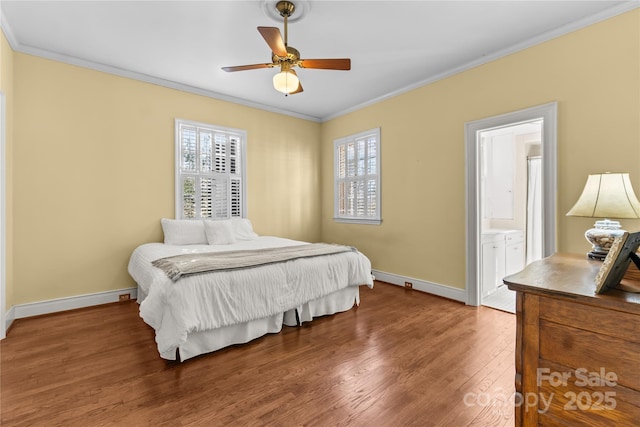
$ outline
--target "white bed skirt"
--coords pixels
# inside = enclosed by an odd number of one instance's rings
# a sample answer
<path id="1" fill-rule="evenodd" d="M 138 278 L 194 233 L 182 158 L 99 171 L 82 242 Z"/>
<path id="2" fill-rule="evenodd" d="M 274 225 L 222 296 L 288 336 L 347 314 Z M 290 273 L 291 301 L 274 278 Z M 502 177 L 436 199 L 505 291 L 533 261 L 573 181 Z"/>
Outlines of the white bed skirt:
<path id="1" fill-rule="evenodd" d="M 258 319 L 246 323 L 224 327 L 213 330 L 190 333 L 187 337 L 187 340 L 178 348 L 180 360 L 184 361 L 190 358 L 206 353 L 212 352 L 234 344 L 243 344 L 269 333 L 277 333 L 281 331 L 283 324 L 283 314 L 281 313 L 268 318 Z M 164 358 L 174 360 L 176 356 L 170 358 L 169 355 L 160 355 Z"/>
<path id="2" fill-rule="evenodd" d="M 308 322 L 317 317 L 350 310 L 355 304 L 359 306 L 359 287 L 353 286 L 341 290 L 319 299 L 311 301 L 295 309 L 266 318 L 256 320 L 241 324 L 224 327 L 213 330 L 190 333 L 184 343 L 180 345 L 179 356 L 181 361 L 206 353 L 212 352 L 234 344 L 242 344 L 270 333 L 277 333 L 281 331 L 283 324 L 289 326 L 295 326 L 303 322 Z M 175 360 L 176 354 L 160 354 L 164 359 Z"/>
<path id="3" fill-rule="evenodd" d="M 284 324 L 288 326 L 296 326 L 296 310 L 298 315 L 298 319 L 300 323 L 312 321 L 314 317 L 322 316 L 350 310 L 355 304 L 359 306 L 359 287 L 349 287 L 333 293 L 323 298 L 311 301 L 299 307 L 295 310 L 290 310 L 284 314 Z"/>

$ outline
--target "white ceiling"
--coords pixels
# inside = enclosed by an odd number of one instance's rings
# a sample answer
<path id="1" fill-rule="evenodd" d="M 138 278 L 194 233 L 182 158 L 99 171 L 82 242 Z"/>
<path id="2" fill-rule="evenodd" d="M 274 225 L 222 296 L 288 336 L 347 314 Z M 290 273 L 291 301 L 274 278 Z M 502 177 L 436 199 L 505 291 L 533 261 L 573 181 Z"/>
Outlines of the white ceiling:
<path id="1" fill-rule="evenodd" d="M 271 62 L 271 51 L 257 31 L 256 26 L 277 26 L 282 30 L 282 23 L 269 16 L 277 0 L 241 1 L 28 1 L 1 0 L 0 7 L 2 28 L 15 50 L 144 80 L 313 120 L 322 121 L 457 72 L 637 7 L 640 1 L 587 0 L 555 1 L 366 1 L 298 0 L 299 9 L 305 9 L 302 17 L 294 15 L 289 27 L 289 44 L 299 50 L 302 58 L 352 58 L 352 71 L 298 69 L 304 92 L 286 97 L 273 89 L 272 78 L 277 69 L 265 69 L 228 73 L 220 69 L 225 66 Z"/>

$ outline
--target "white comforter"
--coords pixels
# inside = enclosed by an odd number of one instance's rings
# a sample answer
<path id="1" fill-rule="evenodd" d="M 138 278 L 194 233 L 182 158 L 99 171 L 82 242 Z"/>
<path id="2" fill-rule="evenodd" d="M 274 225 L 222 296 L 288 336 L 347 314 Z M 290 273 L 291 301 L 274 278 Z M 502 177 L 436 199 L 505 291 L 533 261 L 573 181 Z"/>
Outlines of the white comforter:
<path id="1" fill-rule="evenodd" d="M 286 311 L 349 286 L 367 285 L 373 287 L 370 259 L 358 252 L 347 252 L 335 255 L 298 259 L 276 264 L 238 270 L 211 272 L 183 278 L 174 283 L 159 269 L 151 265 L 151 261 L 168 256 L 188 253 L 224 251 L 300 245 L 304 242 L 268 236 L 261 236 L 254 240 L 244 241 L 229 245 L 196 245 L 174 246 L 157 243 L 144 244 L 135 249 L 130 259 L 128 270 L 146 296 L 140 304 L 140 314 L 144 321 L 156 330 L 156 340 L 160 354 L 172 358 L 189 333 L 214 329 L 275 315 Z"/>

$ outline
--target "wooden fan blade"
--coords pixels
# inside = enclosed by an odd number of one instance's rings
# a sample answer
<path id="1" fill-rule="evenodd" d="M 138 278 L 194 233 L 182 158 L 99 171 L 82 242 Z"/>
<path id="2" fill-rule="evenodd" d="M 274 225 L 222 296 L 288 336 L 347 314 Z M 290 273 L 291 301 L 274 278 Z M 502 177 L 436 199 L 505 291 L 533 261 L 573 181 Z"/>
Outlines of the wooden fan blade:
<path id="1" fill-rule="evenodd" d="M 292 92 L 289 93 L 289 95 L 294 95 L 294 94 L 302 92 L 305 89 L 302 89 L 302 83 L 299 78 L 298 81 L 298 88 Z M 298 74 L 296 74 L 295 70 L 291 70 L 292 73 L 296 75 L 297 78 L 298 76 Z"/>
<path id="2" fill-rule="evenodd" d="M 290 95 L 299 93 L 303 92 L 303 89 L 301 83 L 299 83 L 298 88 L 294 91 L 289 94 L 292 94 Z"/>
<path id="3" fill-rule="evenodd" d="M 227 72 L 231 72 L 248 70 L 273 67 L 272 66 L 274 65 L 269 63 L 270 64 L 255 64 L 238 66 L 222 67 L 223 70 Z"/>
<path id="4" fill-rule="evenodd" d="M 273 53 L 279 57 L 283 58 L 287 58 L 287 51 L 279 29 L 276 27 L 256 27 L 265 40 L 271 49 Z"/>
<path id="5" fill-rule="evenodd" d="M 298 65 L 303 68 L 325 69 L 342 70 L 350 70 L 351 66 L 351 62 L 349 58 L 343 58 L 341 59 L 305 59 L 300 61 Z"/>
<path id="6" fill-rule="evenodd" d="M 298 93 L 303 92 L 303 89 L 300 81 L 298 78 L 298 87 L 293 91 L 288 94 L 294 94 Z M 298 77 L 296 72 L 294 71 L 296 70 L 291 69 L 290 72 L 296 76 L 297 77 Z"/>

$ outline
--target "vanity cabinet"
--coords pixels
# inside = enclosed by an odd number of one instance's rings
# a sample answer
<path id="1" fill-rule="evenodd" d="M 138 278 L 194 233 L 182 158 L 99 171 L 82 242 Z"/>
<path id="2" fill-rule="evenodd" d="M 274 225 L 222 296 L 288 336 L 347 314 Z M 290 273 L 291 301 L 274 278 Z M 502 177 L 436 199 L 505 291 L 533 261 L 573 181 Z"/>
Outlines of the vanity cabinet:
<path id="1" fill-rule="evenodd" d="M 497 288 L 505 274 L 505 242 L 503 234 L 496 234 L 494 235 L 483 235 L 481 254 L 481 263 L 482 269 L 481 282 L 482 296 L 485 297 L 494 292 Z"/>
<path id="2" fill-rule="evenodd" d="M 524 268 L 525 264 L 524 235 L 523 231 L 510 231 L 505 234 L 505 275 L 515 274 Z"/>
<path id="3" fill-rule="evenodd" d="M 524 235 L 522 231 L 518 230 L 504 230 L 493 229 L 484 231 L 482 235 L 481 260 L 482 271 L 481 278 L 481 284 L 482 296 L 485 297 L 492 293 L 502 284 L 502 280 L 504 276 L 520 271 L 524 266 Z"/>

